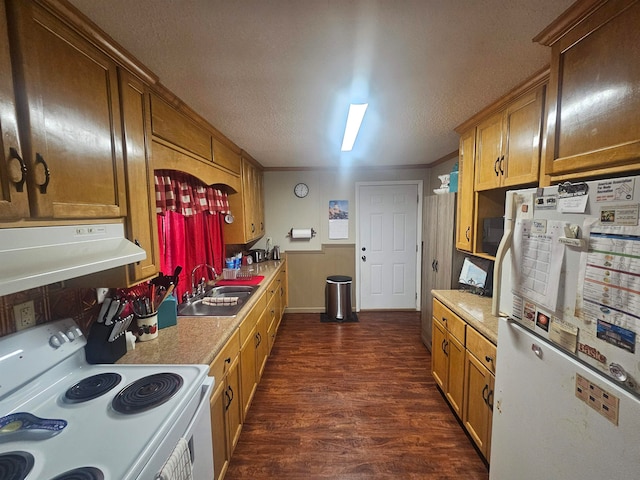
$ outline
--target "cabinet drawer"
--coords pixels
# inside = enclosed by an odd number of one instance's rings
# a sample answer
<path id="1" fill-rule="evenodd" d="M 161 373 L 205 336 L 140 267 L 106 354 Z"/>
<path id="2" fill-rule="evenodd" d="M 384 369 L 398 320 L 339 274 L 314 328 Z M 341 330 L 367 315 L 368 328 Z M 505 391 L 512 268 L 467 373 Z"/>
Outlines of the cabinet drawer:
<path id="1" fill-rule="evenodd" d="M 433 307 L 433 316 L 445 326 L 448 332 L 449 332 L 459 341 L 465 346 L 465 332 L 466 322 L 459 317 L 437 300 L 434 300 Z"/>
<path id="2" fill-rule="evenodd" d="M 257 323 L 267 304 L 266 299 L 267 294 L 263 293 L 251 310 L 246 316 L 240 325 L 239 330 L 239 342 L 242 347 L 251 335 L 251 331 Z"/>
<path id="3" fill-rule="evenodd" d="M 239 339 L 239 331 L 236 329 L 222 349 L 214 359 L 210 366 L 210 370 L 209 375 L 214 377 L 217 384 L 222 381 L 231 365 L 233 364 L 234 360 L 238 354 L 240 348 Z"/>
<path id="4" fill-rule="evenodd" d="M 496 351 L 496 346 L 479 333 L 474 328 L 468 328 L 467 330 L 466 347 L 489 371 L 495 374 Z"/>

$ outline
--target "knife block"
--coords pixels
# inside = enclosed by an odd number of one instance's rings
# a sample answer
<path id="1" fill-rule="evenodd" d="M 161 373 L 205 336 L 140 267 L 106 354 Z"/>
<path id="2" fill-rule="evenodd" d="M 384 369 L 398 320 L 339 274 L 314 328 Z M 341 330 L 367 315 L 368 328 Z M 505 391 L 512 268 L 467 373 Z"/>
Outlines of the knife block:
<path id="1" fill-rule="evenodd" d="M 107 326 L 103 323 L 94 322 L 91 327 L 87 339 L 87 343 L 85 347 L 85 356 L 88 363 L 93 364 L 98 364 L 105 363 L 110 364 L 114 363 L 126 353 L 126 339 L 124 334 L 119 336 L 110 343 L 108 339 L 115 325 Z"/>

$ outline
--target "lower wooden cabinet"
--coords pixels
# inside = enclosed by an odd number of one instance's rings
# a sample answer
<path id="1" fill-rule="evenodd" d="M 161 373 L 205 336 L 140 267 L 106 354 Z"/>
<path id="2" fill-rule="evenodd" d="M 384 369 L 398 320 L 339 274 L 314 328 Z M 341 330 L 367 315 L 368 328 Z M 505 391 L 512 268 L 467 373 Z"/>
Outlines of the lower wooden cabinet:
<path id="1" fill-rule="evenodd" d="M 433 306 L 434 315 L 433 328 L 432 361 L 432 375 L 449 403 L 483 456 L 487 461 L 490 457 L 491 429 L 493 405 L 495 376 L 496 346 L 438 301 L 434 299 Z"/>
<path id="2" fill-rule="evenodd" d="M 286 286 L 281 290 L 282 273 L 284 268 L 284 262 L 273 281 L 258 299 L 210 365 L 210 375 L 215 377 L 216 386 L 210 400 L 215 480 L 223 480 L 240 435 L 243 423 L 265 367 L 276 332 L 281 320 L 280 305 L 282 294 L 286 294 Z"/>
<path id="3" fill-rule="evenodd" d="M 432 373 L 434 378 L 457 415 L 462 419 L 464 369 L 465 363 L 465 335 L 466 323 L 436 300 L 433 301 L 433 315 L 432 336 L 433 340 L 432 349 Z"/>
<path id="4" fill-rule="evenodd" d="M 241 430 L 242 420 L 242 407 L 240 397 L 239 356 L 239 334 L 237 329 L 210 365 L 210 375 L 215 378 L 216 386 L 210 400 L 214 467 L 214 480 L 219 480 L 223 478 L 226 471 Z"/>
<path id="5" fill-rule="evenodd" d="M 470 328 L 467 333 L 465 364 L 464 389 L 463 424 L 486 459 L 490 459 L 490 445 L 495 379 L 496 347 L 476 331 Z"/>

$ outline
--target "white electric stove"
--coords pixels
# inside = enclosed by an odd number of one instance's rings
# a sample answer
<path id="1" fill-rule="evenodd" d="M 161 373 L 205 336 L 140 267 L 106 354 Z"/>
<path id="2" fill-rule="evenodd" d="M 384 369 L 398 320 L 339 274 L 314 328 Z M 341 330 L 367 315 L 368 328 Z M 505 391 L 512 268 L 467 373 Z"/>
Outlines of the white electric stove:
<path id="1" fill-rule="evenodd" d="M 69 480 L 73 479 L 102 480 L 152 480 L 160 477 L 166 462 L 182 446 L 182 454 L 190 457 L 189 473 L 177 478 L 209 479 L 213 477 L 209 400 L 213 384 L 206 365 L 91 365 L 85 359 L 85 337 L 72 319 L 53 322 L 0 338 L 0 478 L 10 480 Z"/>

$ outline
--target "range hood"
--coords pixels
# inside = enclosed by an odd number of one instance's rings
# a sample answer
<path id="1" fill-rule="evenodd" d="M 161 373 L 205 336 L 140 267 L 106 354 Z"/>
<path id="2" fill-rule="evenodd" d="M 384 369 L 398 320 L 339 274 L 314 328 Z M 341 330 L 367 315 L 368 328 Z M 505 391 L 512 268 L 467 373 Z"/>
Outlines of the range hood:
<path id="1" fill-rule="evenodd" d="M 125 238 L 123 224 L 96 224 L 94 225 L 75 225 L 15 228 L 0 229 L 0 296 L 65 280 L 137 262 L 146 258 L 146 252 Z"/>

